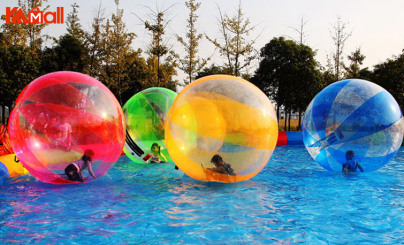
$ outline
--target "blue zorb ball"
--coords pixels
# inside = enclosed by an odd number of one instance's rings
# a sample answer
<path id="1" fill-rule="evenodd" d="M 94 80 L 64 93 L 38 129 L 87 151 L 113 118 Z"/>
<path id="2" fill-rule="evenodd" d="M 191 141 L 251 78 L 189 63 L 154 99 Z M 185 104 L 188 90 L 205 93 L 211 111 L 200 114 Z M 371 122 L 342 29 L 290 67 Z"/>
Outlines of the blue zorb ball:
<path id="1" fill-rule="evenodd" d="M 3 184 L 5 181 L 9 176 L 9 172 L 6 166 L 1 162 L 0 163 L 0 186 L 3 185 Z"/>
<path id="2" fill-rule="evenodd" d="M 399 149 L 403 139 L 403 119 L 401 109 L 391 94 L 381 87 L 371 82 L 358 79 L 350 79 L 333 83 L 318 93 L 309 105 L 305 113 L 302 125 L 303 140 L 306 148 L 315 161 L 328 170 L 333 171 L 342 171 L 342 165 L 347 162 L 346 152 L 353 151 L 354 155 L 352 161 L 357 161 L 362 167 L 365 172 L 374 171 L 382 167 L 392 159 Z"/>

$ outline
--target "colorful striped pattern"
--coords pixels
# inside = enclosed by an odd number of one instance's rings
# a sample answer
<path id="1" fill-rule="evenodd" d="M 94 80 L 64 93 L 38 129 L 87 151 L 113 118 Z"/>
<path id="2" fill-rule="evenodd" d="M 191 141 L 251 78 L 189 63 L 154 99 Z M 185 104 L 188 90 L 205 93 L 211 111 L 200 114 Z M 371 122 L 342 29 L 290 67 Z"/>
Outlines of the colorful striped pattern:
<path id="1" fill-rule="evenodd" d="M 346 152 L 350 150 L 354 151 L 355 159 L 360 162 L 365 171 L 373 171 L 382 167 L 396 154 L 402 143 L 404 127 L 401 109 L 393 97 L 381 87 L 368 81 L 356 79 L 351 79 L 334 83 L 325 88 L 312 100 L 305 113 L 302 126 L 304 144 L 312 157 L 322 166 L 331 171 L 341 171 L 342 164 L 346 162 Z"/>

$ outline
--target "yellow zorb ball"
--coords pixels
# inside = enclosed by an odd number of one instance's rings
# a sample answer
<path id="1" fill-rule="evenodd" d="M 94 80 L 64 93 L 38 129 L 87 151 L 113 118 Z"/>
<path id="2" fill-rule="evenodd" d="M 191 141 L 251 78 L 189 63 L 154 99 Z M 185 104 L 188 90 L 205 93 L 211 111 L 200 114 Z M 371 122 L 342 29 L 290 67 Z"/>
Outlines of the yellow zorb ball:
<path id="1" fill-rule="evenodd" d="M 183 172 L 192 178 L 203 181 L 236 182 L 247 180 L 259 173 L 265 167 L 271 156 L 277 143 L 278 127 L 274 107 L 266 95 L 254 85 L 241 78 L 225 75 L 214 75 L 201 78 L 191 83 L 180 92 L 170 109 L 165 127 L 165 134 L 167 150 L 175 163 Z"/>

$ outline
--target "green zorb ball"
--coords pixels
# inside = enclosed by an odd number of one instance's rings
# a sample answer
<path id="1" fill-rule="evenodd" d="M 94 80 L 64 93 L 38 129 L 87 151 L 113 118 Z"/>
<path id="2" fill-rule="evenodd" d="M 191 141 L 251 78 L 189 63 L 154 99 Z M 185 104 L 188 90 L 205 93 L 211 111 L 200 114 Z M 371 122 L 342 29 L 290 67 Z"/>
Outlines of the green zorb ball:
<path id="1" fill-rule="evenodd" d="M 126 139 L 124 149 L 125 154 L 133 161 L 139 163 L 144 163 L 147 155 L 150 151 L 152 144 L 157 143 L 160 147 L 161 152 L 167 159 L 167 161 L 171 161 L 165 145 L 165 138 L 164 125 L 168 112 L 176 97 L 177 93 L 165 88 L 153 87 L 144 90 L 136 94 L 125 103 L 123 109 L 126 125 Z"/>

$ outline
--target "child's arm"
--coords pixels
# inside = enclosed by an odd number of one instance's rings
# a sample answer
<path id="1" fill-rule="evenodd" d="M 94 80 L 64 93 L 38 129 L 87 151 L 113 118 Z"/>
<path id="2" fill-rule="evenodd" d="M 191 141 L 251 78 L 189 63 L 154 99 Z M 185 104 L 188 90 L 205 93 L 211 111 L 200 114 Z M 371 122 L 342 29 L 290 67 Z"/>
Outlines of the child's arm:
<path id="1" fill-rule="evenodd" d="M 90 175 L 95 179 L 96 177 L 92 169 L 92 162 L 90 162 L 92 161 L 88 162 L 88 167 Z"/>
<path id="2" fill-rule="evenodd" d="M 166 163 L 167 162 L 168 162 L 166 157 L 161 153 L 160 154 L 160 155 Z"/>
<path id="3" fill-rule="evenodd" d="M 361 172 L 365 172 L 364 171 L 362 167 L 359 163 L 359 162 L 356 161 L 356 163 L 358 167 Z"/>

